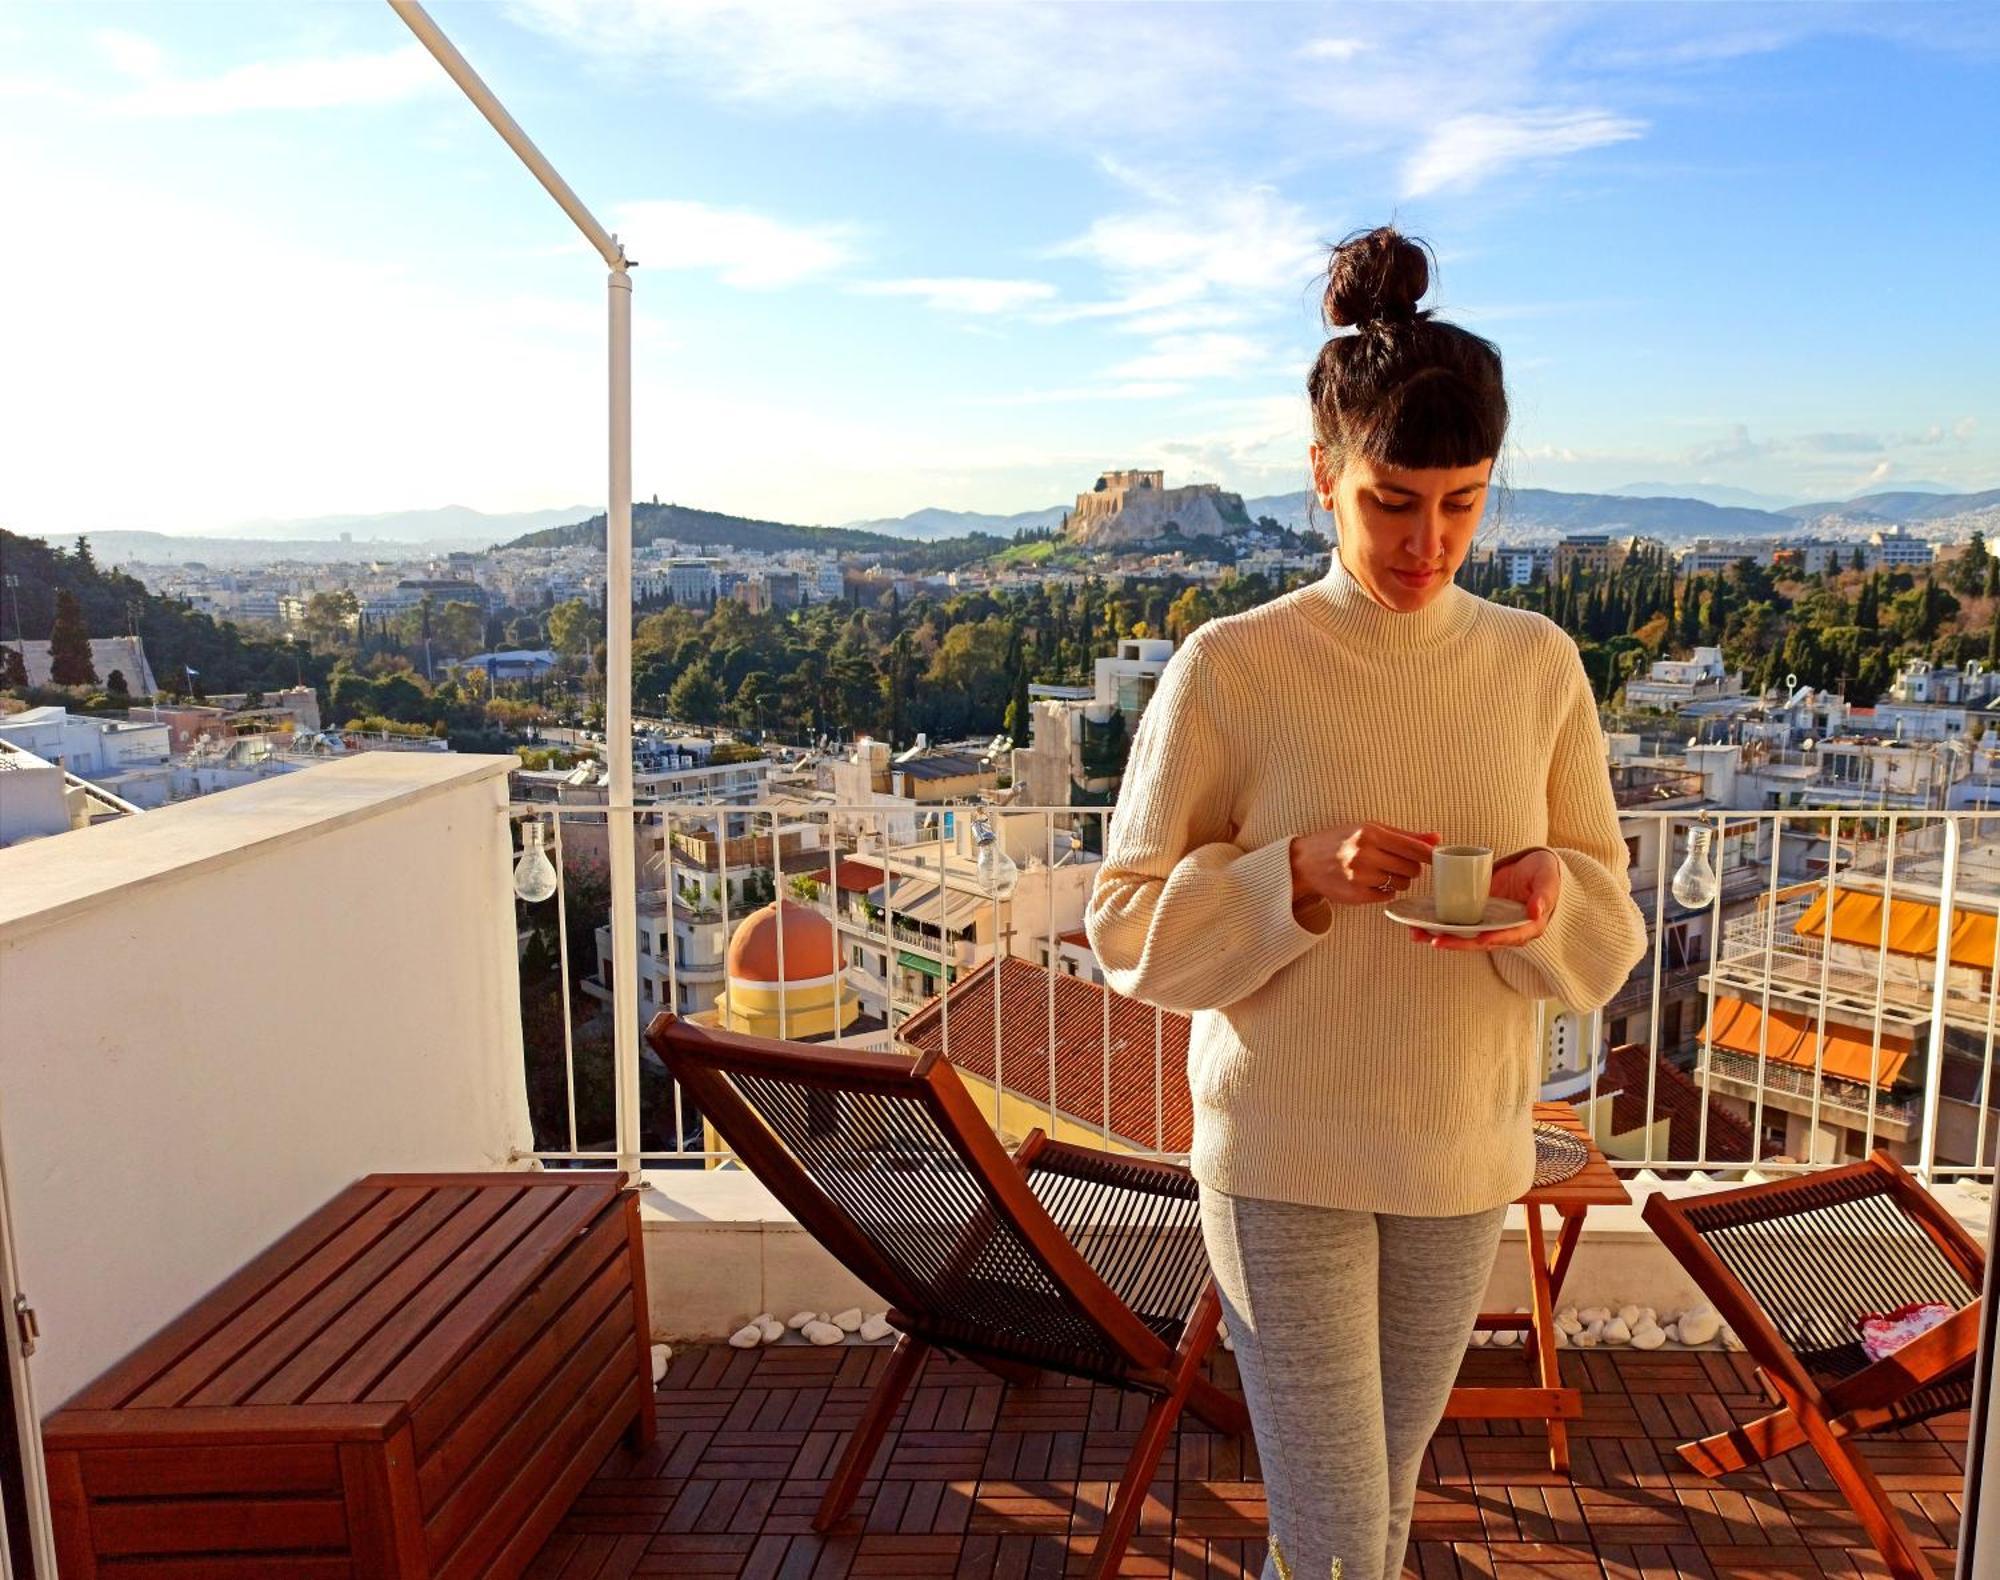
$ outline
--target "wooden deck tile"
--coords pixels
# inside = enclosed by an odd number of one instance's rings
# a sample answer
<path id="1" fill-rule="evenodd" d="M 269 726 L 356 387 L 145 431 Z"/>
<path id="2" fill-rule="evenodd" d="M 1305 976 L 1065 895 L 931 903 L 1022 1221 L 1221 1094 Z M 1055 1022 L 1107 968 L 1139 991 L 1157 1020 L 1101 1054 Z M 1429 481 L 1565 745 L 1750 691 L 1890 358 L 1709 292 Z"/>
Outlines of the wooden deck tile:
<path id="1" fill-rule="evenodd" d="M 1082 1576 L 1145 1405 L 1112 1389 L 1052 1377 L 1036 1388 L 1009 1387 L 971 1363 L 933 1356 L 907 1397 L 848 1519 L 824 1537 L 810 1528 L 821 1493 L 888 1355 L 887 1347 L 785 1345 L 747 1352 L 701 1345 L 677 1349 L 657 1397 L 660 1439 L 642 1455 L 617 1447 L 529 1570 L 530 1580 L 617 1580 L 650 1574 L 741 1580 L 1060 1580 Z M 1447 1422 L 1425 1456 L 1404 1580 L 1869 1580 L 1883 1569 L 1820 1463 L 1807 1451 L 1713 1482 L 1684 1469 L 1675 1444 L 1769 1408 L 1750 1365 L 1738 1354 L 1617 1352 L 1565 1353 L 1565 1373 L 1586 1390 L 1585 1417 L 1573 1426 L 1573 1475 L 1553 1475 L 1538 1428 L 1513 1421 Z M 1157 1580 L 1260 1580 L 1267 1507 L 1255 1445 L 1218 1436 L 1190 1418 L 1165 1456 L 1120 1573 Z M 1951 1572 L 1960 1514 L 1967 1423 L 1956 1415 L 1868 1445 L 1867 1456 L 1942 1574 Z M 1522 1365 L 1519 1353 L 1473 1350 L 1463 1368 L 1466 1382 L 1500 1381 Z M 1219 1351 L 1210 1368 L 1220 1386 L 1235 1388 L 1234 1359 Z"/>

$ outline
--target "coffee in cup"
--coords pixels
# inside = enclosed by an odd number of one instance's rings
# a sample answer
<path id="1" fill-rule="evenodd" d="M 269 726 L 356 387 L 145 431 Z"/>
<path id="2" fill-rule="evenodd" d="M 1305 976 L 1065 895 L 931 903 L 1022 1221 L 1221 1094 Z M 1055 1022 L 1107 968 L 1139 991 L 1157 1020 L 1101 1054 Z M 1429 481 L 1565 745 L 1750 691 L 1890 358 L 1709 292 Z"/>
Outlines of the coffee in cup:
<path id="1" fill-rule="evenodd" d="M 1451 924 L 1473 924 L 1483 919 L 1490 892 L 1493 857 L 1492 847 L 1470 844 L 1436 846 L 1431 857 L 1435 907 L 1439 921 Z"/>

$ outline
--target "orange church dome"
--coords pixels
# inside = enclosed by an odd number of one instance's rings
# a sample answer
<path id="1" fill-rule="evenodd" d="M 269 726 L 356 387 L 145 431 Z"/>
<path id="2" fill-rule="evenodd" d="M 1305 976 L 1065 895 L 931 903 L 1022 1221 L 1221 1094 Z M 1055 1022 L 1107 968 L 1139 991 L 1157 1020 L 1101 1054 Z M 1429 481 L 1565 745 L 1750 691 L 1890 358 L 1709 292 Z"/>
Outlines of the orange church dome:
<path id="1" fill-rule="evenodd" d="M 835 942 L 832 924 L 821 912 L 788 899 L 768 904 L 746 917 L 735 930 L 727 951 L 727 975 L 734 981 L 774 984 L 784 980 L 801 981 L 830 977 L 835 971 Z M 783 974 L 779 967 L 779 915 L 783 915 Z"/>

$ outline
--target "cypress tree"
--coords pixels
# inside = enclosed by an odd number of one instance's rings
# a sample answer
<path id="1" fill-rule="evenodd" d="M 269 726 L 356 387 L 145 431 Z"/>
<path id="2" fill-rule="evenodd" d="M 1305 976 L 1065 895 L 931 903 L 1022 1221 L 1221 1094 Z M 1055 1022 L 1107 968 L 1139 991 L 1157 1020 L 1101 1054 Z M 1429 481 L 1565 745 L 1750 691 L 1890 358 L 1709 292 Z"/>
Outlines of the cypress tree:
<path id="1" fill-rule="evenodd" d="M 98 680 L 91 657 L 87 632 L 79 602 L 71 591 L 64 589 L 57 592 L 55 619 L 50 638 L 51 678 L 56 685 L 77 685 L 94 684 Z"/>

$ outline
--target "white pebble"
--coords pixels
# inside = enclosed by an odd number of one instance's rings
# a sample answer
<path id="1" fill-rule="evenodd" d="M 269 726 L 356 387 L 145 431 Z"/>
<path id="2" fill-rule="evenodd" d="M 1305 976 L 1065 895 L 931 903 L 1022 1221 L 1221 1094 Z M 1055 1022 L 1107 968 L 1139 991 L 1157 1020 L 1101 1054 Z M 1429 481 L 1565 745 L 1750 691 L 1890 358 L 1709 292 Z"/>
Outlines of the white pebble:
<path id="1" fill-rule="evenodd" d="M 1609 1320 L 1613 1313 L 1606 1307 L 1593 1307 L 1583 1309 L 1578 1312 L 1579 1320 L 1585 1328 L 1601 1324 Z"/>
<path id="2" fill-rule="evenodd" d="M 1617 1319 L 1626 1325 L 1628 1331 L 1635 1330 L 1638 1326 L 1642 1308 L 1634 1304 L 1628 1304 L 1619 1308 L 1616 1313 Z"/>
<path id="3" fill-rule="evenodd" d="M 1572 1308 L 1556 1316 L 1555 1327 L 1560 1332 L 1571 1335 L 1581 1331 L 1584 1326 L 1576 1310 Z"/>
<path id="4" fill-rule="evenodd" d="M 1233 1339 L 1226 1334 L 1222 1342 L 1225 1350 L 1233 1354 Z"/>
<path id="5" fill-rule="evenodd" d="M 1744 1344 L 1731 1328 L 1725 1326 L 1721 1331 L 1721 1338 L 1725 1349 L 1734 1352 L 1742 1352 L 1745 1348 Z"/>
<path id="6" fill-rule="evenodd" d="M 1598 1335 L 1601 1343 L 1614 1346 L 1628 1343 L 1632 1336 L 1632 1331 L 1627 1321 L 1620 1316 L 1615 1316 L 1602 1325 Z"/>
<path id="7" fill-rule="evenodd" d="M 1661 1329 L 1666 1339 L 1672 1342 L 1680 1343 L 1678 1323 L 1668 1323 Z"/>
<path id="8" fill-rule="evenodd" d="M 1718 1335 L 1722 1325 L 1719 1317 L 1713 1310 L 1703 1307 L 1694 1309 L 1683 1315 L 1679 1322 L 1680 1342 L 1693 1348 L 1712 1342 Z"/>
<path id="9" fill-rule="evenodd" d="M 741 1349 L 758 1347 L 763 1341 L 763 1331 L 754 1323 L 750 1323 L 733 1333 L 728 1341 L 731 1346 Z"/>
<path id="10" fill-rule="evenodd" d="M 848 1333 L 853 1333 L 859 1329 L 863 1321 L 863 1314 L 857 1306 L 839 1312 L 830 1319 L 834 1325 Z"/>
<path id="11" fill-rule="evenodd" d="M 865 1318 L 858 1331 L 858 1336 L 865 1342 L 875 1342 L 887 1336 L 894 1331 L 884 1314 L 876 1313 Z"/>
<path id="12" fill-rule="evenodd" d="M 765 1344 L 773 1343 L 780 1339 L 786 1331 L 785 1325 L 772 1316 L 766 1315 L 756 1319 L 756 1324 L 760 1329 Z"/>
<path id="13" fill-rule="evenodd" d="M 821 1346 L 840 1343 L 845 1336 L 841 1329 L 829 1322 L 812 1321 L 805 1325 L 801 1332 L 809 1342 Z"/>
<path id="14" fill-rule="evenodd" d="M 1658 1350 L 1666 1341 L 1666 1334 L 1656 1325 L 1648 1324 L 1635 1331 L 1630 1341 L 1633 1348 L 1643 1351 Z"/>
<path id="15" fill-rule="evenodd" d="M 1637 1320 L 1627 1319 L 1635 1334 L 1642 1325 L 1659 1326 L 1659 1316 L 1655 1309 L 1650 1307 L 1639 1307 Z"/>
<path id="16" fill-rule="evenodd" d="M 1600 1341 L 1599 1336 L 1599 1325 L 1594 1324 L 1572 1336 L 1570 1341 L 1573 1346 L 1580 1348 L 1592 1348 L 1597 1347 Z"/>
<path id="17" fill-rule="evenodd" d="M 807 1323 L 816 1320 L 816 1313 L 809 1311 L 802 1311 L 796 1313 L 786 1321 L 785 1326 L 793 1331 L 802 1330 Z"/>
<path id="18" fill-rule="evenodd" d="M 671 1354 L 670 1346 L 661 1343 L 651 1345 L 651 1358 L 652 1380 L 656 1384 L 663 1380 Z"/>
<path id="19" fill-rule="evenodd" d="M 1554 1329 L 1553 1341 L 1556 1348 L 1566 1348 L 1571 1346 L 1572 1336 L 1567 1332 L 1559 1327 Z"/>
<path id="20" fill-rule="evenodd" d="M 1482 1328 L 1475 1328 L 1470 1335 L 1470 1344 L 1475 1347 L 1486 1347 L 1491 1343 L 1493 1336 L 1489 1330 Z"/>
<path id="21" fill-rule="evenodd" d="M 1504 1329 L 1493 1332 L 1491 1342 L 1494 1347 L 1509 1348 L 1520 1342 L 1521 1334 L 1518 1330 L 1510 1329 Z"/>

